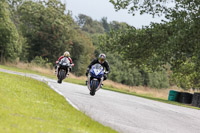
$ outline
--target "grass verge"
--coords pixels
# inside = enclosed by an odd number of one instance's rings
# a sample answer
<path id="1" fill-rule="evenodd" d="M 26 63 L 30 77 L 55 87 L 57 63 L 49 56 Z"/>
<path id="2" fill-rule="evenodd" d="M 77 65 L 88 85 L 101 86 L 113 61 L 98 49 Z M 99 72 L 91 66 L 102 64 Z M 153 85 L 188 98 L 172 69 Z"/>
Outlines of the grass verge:
<path id="1" fill-rule="evenodd" d="M 107 84 L 105 83 L 103 88 L 101 89 L 109 90 L 121 93 L 132 95 L 136 96 L 153 100 L 170 104 L 186 107 L 200 110 L 200 108 L 189 105 L 184 104 L 172 101 L 168 101 L 167 98 L 168 93 L 169 89 L 167 90 L 165 90 L 165 96 L 166 97 L 162 98 L 164 96 L 155 97 L 155 95 L 153 93 L 160 93 L 152 89 L 148 90 L 150 92 L 145 92 L 144 88 L 137 88 L 133 90 L 133 86 L 131 89 L 126 89 L 122 88 L 125 86 L 121 86 L 119 85 L 121 84 L 115 83 Z M 23 69 L 12 66 L 10 66 L 0 65 L 0 68 L 16 71 L 21 72 L 27 73 L 31 73 L 40 75 L 55 79 L 57 78 L 55 77 L 57 76 L 53 75 L 53 69 L 52 72 L 45 73 L 37 71 L 30 70 L 30 68 Z M 72 83 L 81 85 L 85 85 L 85 82 L 86 78 L 78 78 L 74 76 L 70 75 L 71 76 L 70 78 L 66 78 L 64 81 Z M 117 88 L 114 86 L 119 86 L 121 87 Z M 139 91 L 137 93 L 137 90 L 141 90 Z M 143 89 L 143 92 L 140 91 Z M 148 93 L 151 92 L 153 92 L 152 93 Z M 112 85 L 115 84 L 117 85 Z"/>
<path id="2" fill-rule="evenodd" d="M 88 117 L 83 113 L 75 109 L 67 103 L 65 99 L 47 86 L 46 84 L 33 79 L 22 76 L 14 75 L 0 72 L 0 133 L 7 133 L 11 132 L 16 133 L 25 133 L 29 132 L 36 133 L 63 133 L 61 132 L 68 133 L 115 133 L 115 131 L 108 127 L 102 125 Z"/>

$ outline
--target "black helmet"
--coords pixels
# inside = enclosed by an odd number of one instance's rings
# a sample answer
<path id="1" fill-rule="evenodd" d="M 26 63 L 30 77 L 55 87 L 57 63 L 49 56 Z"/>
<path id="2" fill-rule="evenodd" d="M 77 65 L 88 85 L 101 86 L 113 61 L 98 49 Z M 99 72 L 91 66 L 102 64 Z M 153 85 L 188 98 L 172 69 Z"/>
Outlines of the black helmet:
<path id="1" fill-rule="evenodd" d="M 106 55 L 102 53 L 102 54 L 99 55 L 98 59 L 99 63 L 103 64 L 106 59 Z"/>

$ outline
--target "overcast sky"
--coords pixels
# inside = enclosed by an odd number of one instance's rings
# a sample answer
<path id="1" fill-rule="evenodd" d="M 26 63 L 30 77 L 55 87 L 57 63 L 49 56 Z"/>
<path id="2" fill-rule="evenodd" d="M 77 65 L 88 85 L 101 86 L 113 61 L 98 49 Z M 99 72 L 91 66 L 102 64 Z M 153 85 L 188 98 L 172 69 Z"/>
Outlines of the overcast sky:
<path id="1" fill-rule="evenodd" d="M 156 22 L 161 22 L 161 18 L 158 17 L 153 19 L 151 16 L 147 15 L 139 15 L 133 16 L 130 14 L 127 13 L 129 12 L 125 10 L 121 10 L 117 12 L 116 12 L 113 5 L 108 1 L 110 0 L 61 0 L 66 3 L 66 9 L 72 11 L 73 18 L 74 17 L 79 15 L 77 14 L 84 14 L 91 17 L 92 19 L 100 21 L 102 17 L 107 17 L 108 21 L 108 22 L 113 21 L 124 22 L 128 23 L 128 24 L 136 27 L 137 28 L 141 28 L 143 24 L 144 25 L 149 25 L 151 21 Z"/>

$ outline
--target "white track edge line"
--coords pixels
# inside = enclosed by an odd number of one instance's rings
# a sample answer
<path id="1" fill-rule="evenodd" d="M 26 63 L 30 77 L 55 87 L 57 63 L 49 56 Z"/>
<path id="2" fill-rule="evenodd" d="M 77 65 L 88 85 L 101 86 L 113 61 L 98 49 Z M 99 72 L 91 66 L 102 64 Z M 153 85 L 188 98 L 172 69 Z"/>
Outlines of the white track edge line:
<path id="1" fill-rule="evenodd" d="M 66 97 L 59 91 L 52 86 L 48 81 L 46 81 L 49 87 L 55 91 L 59 94 L 63 96 L 64 97 L 65 97 L 66 101 L 75 108 L 80 111 L 80 110 L 76 105 L 72 103 L 70 99 Z"/>
<path id="2" fill-rule="evenodd" d="M 38 80 L 45 83 L 52 89 L 57 93 L 61 95 L 65 98 L 67 102 L 75 108 L 80 111 L 80 110 L 76 105 L 71 102 L 71 100 L 68 100 L 70 99 L 66 97 L 60 92 L 51 85 L 47 80 L 43 78 L 44 79 L 41 78 L 40 80 L 36 78 L 30 77 L 32 76 L 26 73 L 17 72 L 13 71 L 0 68 L 0 71 L 5 73 L 16 74 L 14 75 L 19 75 L 31 78 L 37 80 Z M 1 71 L 2 70 L 4 71 Z"/>

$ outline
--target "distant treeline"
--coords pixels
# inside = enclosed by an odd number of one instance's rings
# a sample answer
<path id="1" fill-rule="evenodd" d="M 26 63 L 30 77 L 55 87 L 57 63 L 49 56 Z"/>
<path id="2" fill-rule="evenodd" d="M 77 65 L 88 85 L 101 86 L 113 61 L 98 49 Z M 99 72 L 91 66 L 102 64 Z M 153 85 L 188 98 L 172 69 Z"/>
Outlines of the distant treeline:
<path id="1" fill-rule="evenodd" d="M 0 62 L 21 60 L 23 62 L 34 62 L 40 64 L 51 64 L 52 67 L 60 55 L 62 55 L 64 51 L 68 51 L 71 53 L 71 57 L 75 65 L 72 72 L 78 76 L 84 75 L 87 67 L 92 59 L 102 52 L 106 54 L 111 68 L 111 72 L 108 78 L 114 81 L 128 85 L 138 86 L 140 85 L 158 88 L 166 88 L 173 84 L 177 84 L 186 89 L 193 87 L 198 87 L 199 81 L 199 76 L 195 75 L 199 72 L 198 62 L 200 56 L 197 55 L 200 46 L 199 41 L 199 25 L 195 25 L 200 18 L 197 18 L 189 22 L 186 18 L 176 17 L 172 18 L 174 14 L 168 15 L 170 21 L 159 24 L 153 23 L 149 26 L 137 29 L 125 23 L 118 22 L 116 21 L 108 22 L 105 17 L 98 21 L 84 14 L 80 14 L 74 19 L 69 11 L 66 15 L 67 6 L 59 0 L 41 0 L 37 1 L 31 0 L 0 0 Z M 117 9 L 120 9 L 120 3 L 113 3 Z M 190 32 L 194 25 L 198 28 Z M 194 50 L 196 51 L 194 55 Z"/>
<path id="2" fill-rule="evenodd" d="M 74 62 L 76 64 L 73 70 L 76 75 L 81 75 L 85 73 L 85 70 L 90 61 L 93 56 L 94 50 L 95 49 L 90 38 L 84 33 L 72 18 L 70 13 L 66 14 L 66 6 L 58 0 L 41 0 L 37 1 L 25 0 L 1 0 L 0 3 L 0 50 L 1 62 L 8 61 L 19 60 L 25 62 L 32 62 L 30 61 L 39 62 L 45 62 L 50 63 L 54 65 L 56 60 L 66 51 L 70 52 Z"/>

